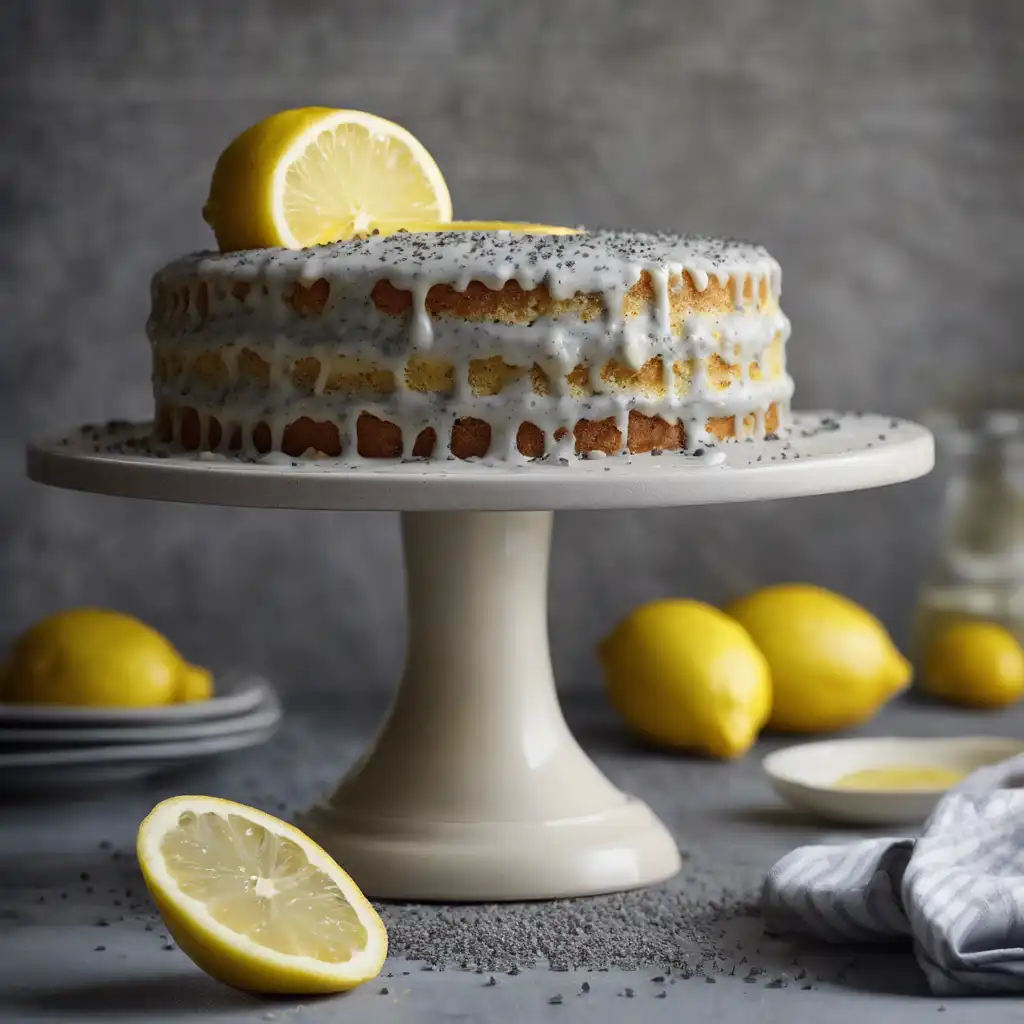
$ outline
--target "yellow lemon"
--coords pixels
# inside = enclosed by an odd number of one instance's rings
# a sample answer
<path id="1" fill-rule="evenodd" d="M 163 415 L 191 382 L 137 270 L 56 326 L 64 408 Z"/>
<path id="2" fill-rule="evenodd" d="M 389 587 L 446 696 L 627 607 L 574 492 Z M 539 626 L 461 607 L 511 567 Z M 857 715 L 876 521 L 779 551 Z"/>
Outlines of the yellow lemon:
<path id="1" fill-rule="evenodd" d="M 250 127 L 230 143 L 217 161 L 203 215 L 214 231 L 222 251 L 278 246 L 294 249 L 345 239 L 377 229 L 387 233 L 414 222 L 432 224 L 451 220 L 452 210 L 448 189 L 438 166 L 422 144 L 402 127 L 374 115 L 358 111 L 313 107 L 279 112 Z"/>
<path id="2" fill-rule="evenodd" d="M 636 609 L 601 643 L 599 651 L 610 701 L 634 731 L 655 744 L 726 758 L 741 756 L 751 747 L 769 715 L 771 699 L 768 664 L 744 629 L 717 608 L 693 600 L 659 600 Z"/>
<path id="3" fill-rule="evenodd" d="M 922 689 L 932 695 L 953 703 L 984 708 L 1002 707 L 1017 702 L 1024 694 L 1024 650 L 1013 634 L 998 624 L 984 621 L 962 620 L 949 624 L 935 636 L 925 651 L 922 678 Z"/>
<path id="4" fill-rule="evenodd" d="M 784 584 L 764 588 L 728 606 L 726 611 L 745 627 L 764 654 L 771 669 L 773 701 L 769 725 L 776 730 L 796 732 L 824 732 L 852 727 L 871 718 L 879 707 L 909 684 L 912 668 L 893 643 L 884 626 L 865 609 L 842 596 L 812 585 Z"/>
<path id="5" fill-rule="evenodd" d="M 160 802 L 139 826 L 136 851 L 147 886 L 169 930 L 183 951 L 208 975 L 243 991 L 283 994 L 315 994 L 348 990 L 378 975 L 387 955 L 387 934 L 381 919 L 350 877 L 322 849 L 294 827 L 260 811 L 227 800 L 198 796 L 181 796 Z"/>
<path id="6" fill-rule="evenodd" d="M 210 700 L 213 696 L 213 681 L 211 671 L 201 667 L 182 662 L 179 668 L 178 679 L 178 685 L 175 693 L 174 700 L 183 703 Z"/>
<path id="7" fill-rule="evenodd" d="M 134 707 L 161 705 L 181 700 L 207 699 L 213 690 L 209 671 L 187 663 L 162 635 L 131 616 L 107 610 L 86 608 L 62 611 L 36 624 L 14 643 L 4 670 L 4 700 L 14 703 L 85 706 Z"/>

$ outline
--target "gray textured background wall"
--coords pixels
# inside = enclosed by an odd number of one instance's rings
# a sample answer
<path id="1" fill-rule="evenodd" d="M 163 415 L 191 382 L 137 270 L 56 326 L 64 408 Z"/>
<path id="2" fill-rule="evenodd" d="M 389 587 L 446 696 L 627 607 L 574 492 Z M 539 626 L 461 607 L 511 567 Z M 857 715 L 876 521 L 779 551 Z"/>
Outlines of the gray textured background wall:
<path id="1" fill-rule="evenodd" d="M 785 306 L 795 325 L 790 358 L 799 404 L 917 414 L 962 377 L 975 383 L 1022 368 L 1024 5 L 1016 0 L 704 0 L 271 3 L 6 0 L 1 7 L 3 319 L 0 460 L 0 641 L 49 610 L 92 601 L 134 611 L 170 633 L 190 655 L 219 662 L 247 660 L 289 686 L 388 685 L 399 666 L 403 621 L 396 516 L 257 512 L 137 503 L 42 489 L 21 479 L 23 439 L 82 419 L 146 415 L 150 407 L 144 325 L 148 276 L 162 261 L 211 241 L 198 214 L 216 155 L 235 132 L 275 109 L 308 103 L 365 108 L 409 126 L 433 152 L 450 181 L 458 215 L 689 230 L 762 240 L 785 266 Z M 555 526 L 551 615 L 556 668 L 566 688 L 594 682 L 593 640 L 633 603 L 684 592 L 713 600 L 771 580 L 806 577 L 869 603 L 903 636 L 935 526 L 937 479 L 876 493 L 725 508 L 565 515 Z"/>

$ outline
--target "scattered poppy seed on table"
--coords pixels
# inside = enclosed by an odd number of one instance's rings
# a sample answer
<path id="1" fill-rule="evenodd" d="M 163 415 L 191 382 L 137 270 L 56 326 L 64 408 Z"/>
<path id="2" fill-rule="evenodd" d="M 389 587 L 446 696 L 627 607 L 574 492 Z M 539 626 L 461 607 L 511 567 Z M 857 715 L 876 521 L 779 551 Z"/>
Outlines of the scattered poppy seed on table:
<path id="1" fill-rule="evenodd" d="M 556 971 L 574 970 L 598 972 L 614 969 L 650 971 L 665 977 L 672 971 L 684 979 L 694 974 L 694 960 L 709 950 L 718 956 L 721 930 L 728 922 L 759 917 L 755 894 L 714 893 L 712 909 L 701 891 L 703 879 L 682 877 L 677 888 L 674 884 L 602 896 L 566 899 L 552 902 L 466 905 L 391 904 L 382 908 L 393 956 L 432 964 L 439 968 L 465 962 L 484 971 L 514 975 L 523 969 L 544 966 Z M 731 964 L 726 960 L 721 969 L 724 974 Z"/>

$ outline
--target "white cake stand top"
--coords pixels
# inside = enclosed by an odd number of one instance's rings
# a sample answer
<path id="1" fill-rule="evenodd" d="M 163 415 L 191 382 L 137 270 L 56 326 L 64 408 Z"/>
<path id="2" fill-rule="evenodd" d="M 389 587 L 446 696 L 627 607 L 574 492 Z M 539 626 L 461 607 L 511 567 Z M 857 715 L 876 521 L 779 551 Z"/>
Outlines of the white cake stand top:
<path id="1" fill-rule="evenodd" d="M 675 453 L 590 459 L 550 460 L 539 464 L 495 465 L 457 460 L 347 463 L 342 460 L 295 460 L 279 455 L 251 460 L 208 454 L 171 454 L 149 445 L 150 424 L 118 423 L 80 429 L 69 436 L 30 444 L 27 454 L 30 478 L 49 485 L 120 496 L 218 505 L 333 510 L 542 510 L 676 506 L 768 499 L 846 491 L 897 483 L 927 474 L 934 461 L 931 433 L 915 423 L 880 415 L 796 413 L 792 430 L 781 439 L 722 444 L 698 456 Z"/>

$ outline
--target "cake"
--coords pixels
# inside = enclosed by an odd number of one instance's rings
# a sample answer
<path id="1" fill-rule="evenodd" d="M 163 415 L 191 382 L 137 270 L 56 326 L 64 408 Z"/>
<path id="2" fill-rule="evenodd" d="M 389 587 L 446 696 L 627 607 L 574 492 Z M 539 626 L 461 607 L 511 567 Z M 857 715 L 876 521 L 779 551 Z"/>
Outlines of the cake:
<path id="1" fill-rule="evenodd" d="M 780 265 L 759 245 L 686 236 L 601 231 L 559 235 L 440 230 L 373 236 L 298 250 L 274 249 L 192 254 L 161 269 L 153 278 L 148 333 L 152 349 L 157 438 L 172 448 L 240 454 L 358 459 L 482 459 L 499 462 L 561 457 L 700 450 L 710 444 L 765 437 L 785 429 L 793 386 L 784 366 L 789 324 L 780 307 Z"/>

